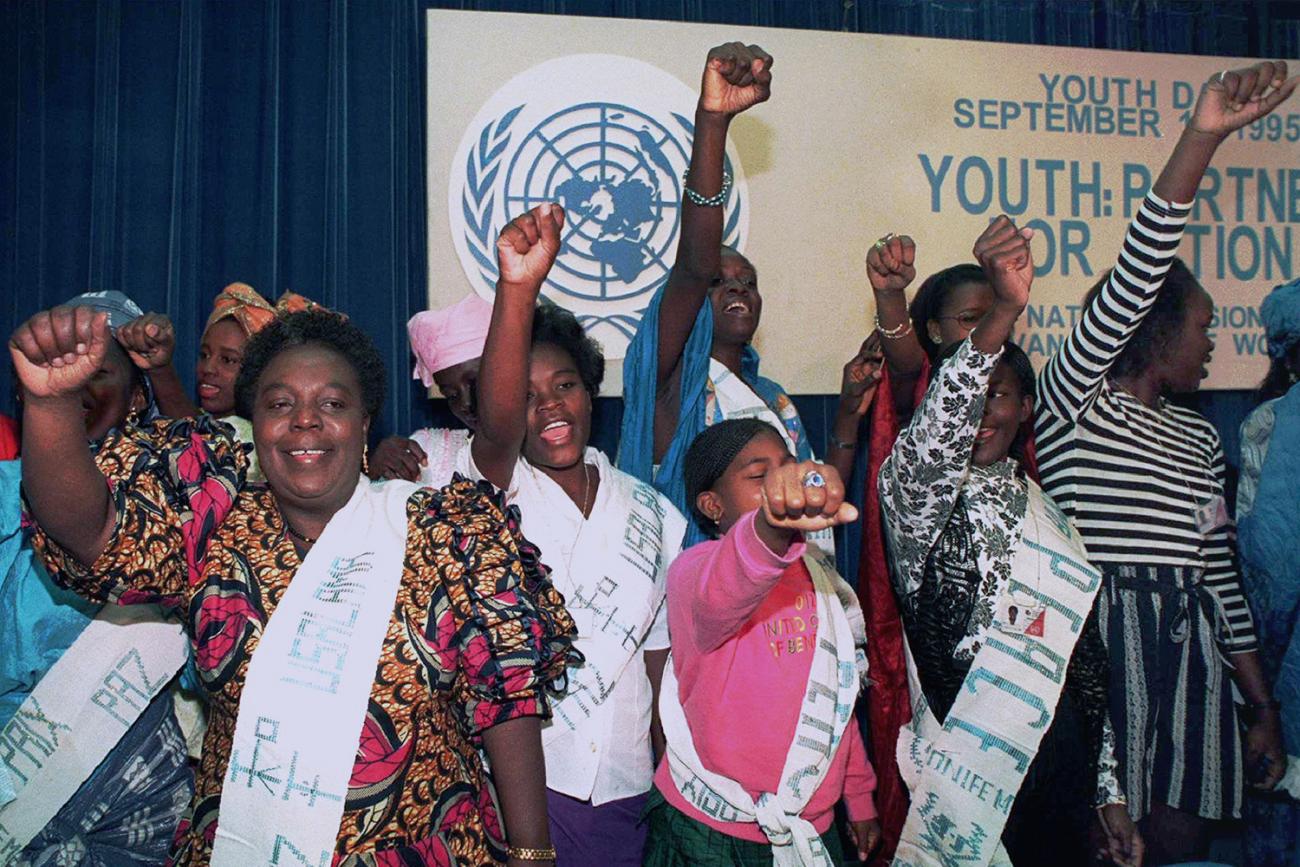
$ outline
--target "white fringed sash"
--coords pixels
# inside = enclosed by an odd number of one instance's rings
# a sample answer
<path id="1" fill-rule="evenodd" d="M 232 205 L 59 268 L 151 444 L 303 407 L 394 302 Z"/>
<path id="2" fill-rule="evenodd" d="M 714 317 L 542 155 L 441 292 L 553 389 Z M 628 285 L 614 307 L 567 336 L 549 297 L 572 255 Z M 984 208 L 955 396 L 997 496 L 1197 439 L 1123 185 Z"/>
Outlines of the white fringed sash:
<path id="1" fill-rule="evenodd" d="M 980 867 L 1011 864 L 1000 839 L 1012 805 L 1054 715 L 1064 684 L 1067 666 L 1101 584 L 1101 573 L 1090 565 L 1080 537 L 1063 513 L 1030 481 L 1025 527 L 1036 526 L 1037 540 L 1024 533 L 1012 566 L 1009 587 L 998 590 L 1034 598 L 1045 607 L 1044 634 L 1040 637 L 990 628 L 943 725 L 939 724 L 926 702 L 911 652 L 907 650 L 909 685 L 913 706 L 913 721 L 901 730 L 896 750 L 900 771 L 911 792 L 911 805 L 893 863 L 898 867 Z"/>
<path id="2" fill-rule="evenodd" d="M 681 702 L 672 659 L 666 663 L 660 695 L 660 714 L 666 738 L 669 767 L 677 791 L 699 811 L 723 822 L 757 822 L 773 846 L 774 867 L 835 867 L 812 824 L 800 815 L 822 782 L 849 721 L 866 670 L 864 621 L 853 589 L 818 556 L 808 554 L 803 558 L 813 581 L 816 598 L 817 626 L 815 647 L 799 719 L 783 769 L 779 792 L 761 794 L 756 802 L 739 783 L 705 768 L 697 753 Z"/>
<path id="3" fill-rule="evenodd" d="M 403 481 L 372 483 L 362 476 L 350 501 L 334 515 L 294 576 L 267 625 L 251 659 L 240 701 L 235 733 L 223 787 L 212 864 L 221 867 L 271 863 L 329 865 L 334 850 L 376 668 L 402 576 L 407 535 L 407 499 L 419 486 Z"/>
<path id="4" fill-rule="evenodd" d="M 0 761 L 18 796 L 0 809 L 0 864 L 8 863 L 43 829 L 111 751 L 188 658 L 189 641 L 180 624 L 163 620 L 156 606 L 106 605 L 44 676 L 0 733 Z"/>

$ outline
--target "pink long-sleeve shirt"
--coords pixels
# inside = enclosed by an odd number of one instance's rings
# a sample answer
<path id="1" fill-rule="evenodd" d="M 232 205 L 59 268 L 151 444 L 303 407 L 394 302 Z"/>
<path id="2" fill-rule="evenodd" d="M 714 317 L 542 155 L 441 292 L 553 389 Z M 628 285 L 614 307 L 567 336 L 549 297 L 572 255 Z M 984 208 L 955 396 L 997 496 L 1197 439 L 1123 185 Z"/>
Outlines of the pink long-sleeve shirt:
<path id="1" fill-rule="evenodd" d="M 699 758 L 706 768 L 737 781 L 752 797 L 777 790 L 807 686 L 816 634 L 815 597 L 811 578 L 802 560 L 806 544 L 795 541 L 782 557 L 771 552 L 756 534 L 753 512 L 736 523 L 722 539 L 703 542 L 681 553 L 667 573 L 667 601 L 674 670 L 679 683 L 679 694 Z M 835 804 L 842 796 L 851 822 L 874 818 L 875 774 L 867 758 L 856 720 L 850 720 L 828 772 L 802 814 L 822 834 L 832 825 Z M 695 809 L 676 789 L 665 760 L 658 767 L 654 782 L 669 803 L 694 819 L 729 835 L 758 842 L 768 842 L 758 824 L 720 822 Z"/>

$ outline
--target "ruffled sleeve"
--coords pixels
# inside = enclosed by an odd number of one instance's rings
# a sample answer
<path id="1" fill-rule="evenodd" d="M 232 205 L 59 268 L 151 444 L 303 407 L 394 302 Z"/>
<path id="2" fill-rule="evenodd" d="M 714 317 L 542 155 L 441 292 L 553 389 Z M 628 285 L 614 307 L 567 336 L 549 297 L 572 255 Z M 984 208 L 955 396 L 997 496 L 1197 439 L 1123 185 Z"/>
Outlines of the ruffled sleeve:
<path id="1" fill-rule="evenodd" d="M 114 532 L 101 556 L 88 568 L 36 526 L 32 543 L 54 580 L 90 601 L 121 604 L 157 603 L 171 609 L 183 606 L 201 571 L 208 541 L 229 512 L 246 476 L 247 458 L 244 448 L 235 441 L 229 427 L 203 414 L 195 419 L 163 420 L 141 427 L 132 426 L 112 434 L 99 448 L 95 460 L 109 487 L 116 514 Z"/>
<path id="2" fill-rule="evenodd" d="M 487 483 L 473 484 L 458 475 L 451 485 L 439 490 L 425 489 L 411 499 L 422 508 L 414 527 L 429 543 L 425 559 L 442 591 L 433 594 L 425 636 L 445 671 L 440 686 L 452 688 L 468 728 L 476 736 L 489 727 L 517 717 L 533 715 L 550 717 L 547 695 L 558 695 L 566 685 L 566 667 L 581 662 L 581 654 L 571 646 L 577 630 L 538 556 L 538 550 L 522 536 L 518 508 L 506 505 L 503 496 Z"/>

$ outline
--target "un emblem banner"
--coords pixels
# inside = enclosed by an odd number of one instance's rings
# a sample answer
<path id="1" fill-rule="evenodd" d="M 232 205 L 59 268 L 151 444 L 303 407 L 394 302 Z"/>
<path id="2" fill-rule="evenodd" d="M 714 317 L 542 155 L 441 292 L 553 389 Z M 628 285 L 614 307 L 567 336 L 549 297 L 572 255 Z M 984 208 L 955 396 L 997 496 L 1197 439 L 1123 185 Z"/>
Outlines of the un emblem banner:
<path id="1" fill-rule="evenodd" d="M 726 239 L 744 250 L 759 272 L 764 317 L 755 339 L 766 372 L 793 394 L 836 394 L 843 366 L 872 328 L 872 300 L 862 261 L 871 242 L 890 231 L 916 239 L 918 280 L 970 258 L 973 241 L 1002 212 L 1034 231 L 1035 289 L 1014 338 L 1040 367 L 1071 333 L 1085 292 L 1116 261 L 1127 226 L 1184 127 L 1202 82 L 1236 60 L 890 36 L 570 16 L 428 10 L 428 158 L 430 301 L 441 308 L 471 290 L 492 298 L 495 236 L 508 219 L 546 198 L 568 208 L 564 247 L 544 294 L 578 314 L 612 359 L 621 358 L 650 296 L 663 283 L 676 253 L 679 210 L 701 71 L 708 48 L 734 39 L 759 44 L 775 58 L 772 98 L 732 123 L 727 150 L 736 183 L 725 213 Z M 1227 139 L 1206 175 L 1179 253 L 1213 298 L 1215 351 L 1203 388 L 1253 388 L 1268 366 L 1258 306 L 1269 288 L 1300 275 L 1299 97 Z M 621 393 L 620 363 L 608 365 L 606 394 Z"/>
<path id="2" fill-rule="evenodd" d="M 675 77 L 643 61 L 610 54 L 577 54 L 547 61 L 523 71 L 497 89 L 466 128 L 451 167 L 447 206 L 453 241 L 463 269 L 475 291 L 491 300 L 497 276 L 494 242 L 509 220 L 545 201 L 559 202 L 568 212 L 561 252 L 544 289 L 544 296 L 574 312 L 610 358 L 621 358 L 653 293 L 665 283 L 676 253 L 684 174 L 688 168 L 696 93 Z M 725 240 L 743 250 L 748 229 L 747 188 L 739 158 L 731 151 L 727 163 L 736 182 L 724 213 Z"/>

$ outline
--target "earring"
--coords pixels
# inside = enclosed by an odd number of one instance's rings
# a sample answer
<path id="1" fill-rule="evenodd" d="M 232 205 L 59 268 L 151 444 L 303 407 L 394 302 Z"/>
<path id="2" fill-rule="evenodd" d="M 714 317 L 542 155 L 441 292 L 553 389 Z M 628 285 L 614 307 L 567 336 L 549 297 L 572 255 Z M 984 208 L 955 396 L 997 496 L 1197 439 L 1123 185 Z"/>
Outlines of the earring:
<path id="1" fill-rule="evenodd" d="M 368 455 L 368 447 L 363 449 L 362 464 L 362 472 L 367 476 L 369 476 Z"/>

